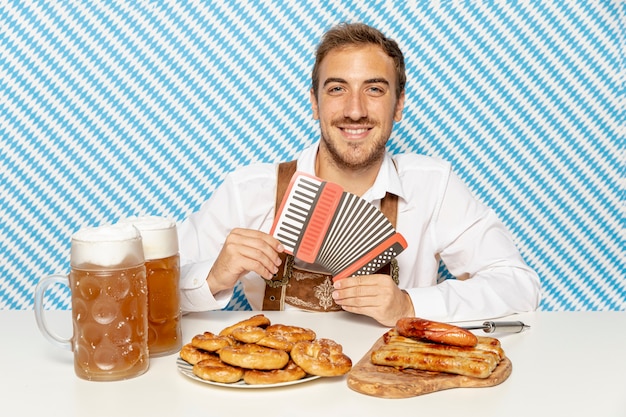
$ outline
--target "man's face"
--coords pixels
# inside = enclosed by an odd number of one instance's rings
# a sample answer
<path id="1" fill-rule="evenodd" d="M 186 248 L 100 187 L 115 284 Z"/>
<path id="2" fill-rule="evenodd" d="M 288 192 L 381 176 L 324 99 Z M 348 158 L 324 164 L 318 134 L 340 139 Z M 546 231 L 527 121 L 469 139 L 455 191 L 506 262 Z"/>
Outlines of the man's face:
<path id="1" fill-rule="evenodd" d="M 329 158 L 340 168 L 358 169 L 368 167 L 382 160 L 386 143 L 390 136 L 394 121 L 400 121 L 404 102 L 404 94 L 398 98 L 395 94 L 396 78 L 393 62 L 378 46 L 366 45 L 337 49 L 329 52 L 320 65 L 319 94 L 316 98 L 311 89 L 311 100 L 314 118 L 320 121 L 321 136 L 320 149 L 320 157 Z"/>

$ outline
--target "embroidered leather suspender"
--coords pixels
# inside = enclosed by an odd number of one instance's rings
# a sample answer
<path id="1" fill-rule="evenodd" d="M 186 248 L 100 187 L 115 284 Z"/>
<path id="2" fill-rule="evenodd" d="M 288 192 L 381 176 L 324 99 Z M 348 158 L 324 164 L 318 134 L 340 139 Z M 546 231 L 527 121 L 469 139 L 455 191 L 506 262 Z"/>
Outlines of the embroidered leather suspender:
<path id="1" fill-rule="evenodd" d="M 282 262 L 278 272 L 272 280 L 266 281 L 266 285 L 263 306 L 263 310 L 284 310 L 284 304 L 286 303 L 305 310 L 320 311 L 337 311 L 342 309 L 332 299 L 333 284 L 332 276 L 314 272 L 301 270 L 294 268 L 294 256 L 283 253 L 280 255 Z M 296 160 L 279 164 L 278 171 L 276 202 L 276 211 L 277 211 L 292 177 L 296 170 L 297 162 Z M 395 228 L 397 218 L 397 196 L 388 192 L 381 202 L 381 210 L 387 217 Z M 396 283 L 398 282 L 398 272 L 397 263 L 395 259 L 379 272 L 391 275 Z"/>

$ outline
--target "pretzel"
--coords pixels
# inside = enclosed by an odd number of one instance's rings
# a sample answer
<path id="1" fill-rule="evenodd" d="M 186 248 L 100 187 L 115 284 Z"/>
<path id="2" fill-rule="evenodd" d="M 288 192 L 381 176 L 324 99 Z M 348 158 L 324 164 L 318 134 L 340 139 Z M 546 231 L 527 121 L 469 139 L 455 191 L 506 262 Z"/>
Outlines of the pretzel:
<path id="1" fill-rule="evenodd" d="M 187 343 L 181 348 L 180 355 L 181 358 L 190 364 L 193 365 L 203 360 L 218 357 L 214 354 L 194 347 L 191 343 Z"/>
<path id="2" fill-rule="evenodd" d="M 284 368 L 276 370 L 269 370 L 265 371 L 257 370 L 245 370 L 243 378 L 245 383 L 252 385 L 273 384 L 294 381 L 304 378 L 306 376 L 306 372 L 291 360 L 290 360 Z"/>
<path id="3" fill-rule="evenodd" d="M 261 327 L 263 328 L 269 326 L 271 323 L 267 317 L 262 314 L 257 315 L 253 316 L 248 319 L 241 321 L 223 329 L 219 334 L 221 336 L 228 336 L 232 334 L 233 330 L 237 329 L 237 328 L 249 326 L 254 327 Z"/>
<path id="4" fill-rule="evenodd" d="M 301 327 L 278 324 L 274 324 L 263 328 L 258 326 L 242 325 L 231 330 L 230 334 L 234 339 L 244 343 L 255 343 L 262 346 L 289 352 L 295 343 L 302 340 L 306 340 L 310 341 L 315 339 L 316 335 L 314 331 Z"/>
<path id="5" fill-rule="evenodd" d="M 294 362 L 309 374 L 320 376 L 337 376 L 345 374 L 351 369 L 352 363 L 349 357 L 343 354 L 341 345 L 329 339 L 317 339 L 313 341 L 301 341 L 296 343 L 291 351 L 291 356 Z"/>
<path id="6" fill-rule="evenodd" d="M 266 330 L 261 327 L 255 326 L 241 326 L 243 327 L 238 327 L 232 330 L 231 335 L 234 339 L 243 343 L 255 343 L 265 337 L 267 333 Z"/>
<path id="7" fill-rule="evenodd" d="M 266 347 L 287 352 L 289 352 L 292 350 L 294 343 L 286 338 L 285 336 L 278 334 L 273 334 L 267 333 L 266 336 L 256 342 L 257 345 Z"/>
<path id="8" fill-rule="evenodd" d="M 316 337 L 316 333 L 312 330 L 305 328 L 296 326 L 292 326 L 279 324 L 274 324 L 267 327 L 266 330 L 268 334 L 275 334 L 280 335 L 284 337 L 288 340 L 292 342 L 305 341 L 313 341 Z"/>
<path id="9" fill-rule="evenodd" d="M 202 334 L 199 334 L 193 337 L 191 341 L 191 345 L 199 349 L 211 352 L 215 352 L 224 347 L 229 346 L 234 344 L 232 338 L 225 336 L 219 336 L 207 331 Z"/>
<path id="10" fill-rule="evenodd" d="M 247 369 L 268 370 L 280 369 L 287 365 L 289 358 L 289 354 L 285 351 L 273 349 L 255 344 L 242 344 L 237 346 L 229 346 L 222 349 L 219 352 L 220 359 L 225 363 Z"/>
<path id="11" fill-rule="evenodd" d="M 243 378 L 244 370 L 240 368 L 226 364 L 219 359 L 219 357 L 215 357 L 213 358 L 200 361 L 193 366 L 192 371 L 194 374 L 202 379 L 222 383 L 232 383 L 237 382 Z"/>
<path id="12" fill-rule="evenodd" d="M 313 341 L 316 337 L 315 332 L 309 329 L 301 327 L 278 324 L 274 324 L 266 327 L 266 336 L 255 343 L 260 345 L 290 352 L 296 342 L 303 341 Z"/>

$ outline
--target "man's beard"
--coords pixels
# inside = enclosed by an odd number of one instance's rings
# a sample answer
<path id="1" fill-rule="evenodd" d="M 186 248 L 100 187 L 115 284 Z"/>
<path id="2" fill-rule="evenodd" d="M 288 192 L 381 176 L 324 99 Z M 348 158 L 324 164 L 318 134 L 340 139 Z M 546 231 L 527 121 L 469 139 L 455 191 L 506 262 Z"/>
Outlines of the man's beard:
<path id="1" fill-rule="evenodd" d="M 338 168 L 354 170 L 358 170 L 370 167 L 382 159 L 386 150 L 386 145 L 387 139 L 378 138 L 377 142 L 372 144 L 368 154 L 364 155 L 358 159 L 349 159 L 348 157 L 351 153 L 349 150 L 344 157 L 333 143 L 333 142 L 326 137 L 323 131 L 320 131 L 321 139 L 324 143 L 330 155 L 332 161 Z M 361 148 L 362 144 L 348 144 L 349 148 Z M 344 121 L 342 120 L 331 123 L 334 127 Z M 372 124 L 365 123 L 368 121 L 362 121 L 361 124 L 371 126 Z M 354 125 L 353 120 L 350 124 Z"/>

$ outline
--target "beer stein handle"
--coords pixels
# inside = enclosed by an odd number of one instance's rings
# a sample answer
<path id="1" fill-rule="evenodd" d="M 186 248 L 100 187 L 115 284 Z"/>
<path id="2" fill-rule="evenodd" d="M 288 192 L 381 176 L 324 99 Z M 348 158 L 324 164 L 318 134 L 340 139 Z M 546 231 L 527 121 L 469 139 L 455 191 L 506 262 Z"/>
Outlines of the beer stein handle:
<path id="1" fill-rule="evenodd" d="M 66 275 L 51 275 L 46 277 L 45 277 L 37 284 L 35 292 L 34 303 L 34 311 L 37 324 L 43 336 L 54 345 L 67 350 L 72 350 L 70 339 L 63 338 L 49 329 L 45 317 L 43 305 L 43 300 L 46 289 L 53 284 L 64 284 L 69 286 L 69 281 Z"/>

